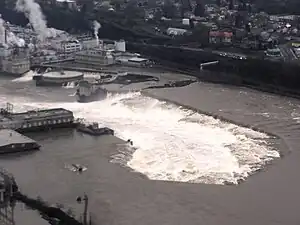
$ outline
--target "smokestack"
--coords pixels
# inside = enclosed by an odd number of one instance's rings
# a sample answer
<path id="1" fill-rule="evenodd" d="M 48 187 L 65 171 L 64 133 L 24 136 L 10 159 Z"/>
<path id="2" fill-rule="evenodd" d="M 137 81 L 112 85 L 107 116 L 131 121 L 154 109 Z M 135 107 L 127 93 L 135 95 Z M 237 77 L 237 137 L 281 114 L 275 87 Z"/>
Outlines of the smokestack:
<path id="1" fill-rule="evenodd" d="M 2 18 L 1 13 L 0 16 L 0 43 L 3 44 L 4 44 L 5 38 L 4 39 L 5 31 L 5 27 L 4 23 L 5 23 L 3 19 Z"/>
<path id="2" fill-rule="evenodd" d="M 8 41 L 7 40 L 7 29 L 5 28 L 4 35 L 4 39 L 6 45 Z"/>

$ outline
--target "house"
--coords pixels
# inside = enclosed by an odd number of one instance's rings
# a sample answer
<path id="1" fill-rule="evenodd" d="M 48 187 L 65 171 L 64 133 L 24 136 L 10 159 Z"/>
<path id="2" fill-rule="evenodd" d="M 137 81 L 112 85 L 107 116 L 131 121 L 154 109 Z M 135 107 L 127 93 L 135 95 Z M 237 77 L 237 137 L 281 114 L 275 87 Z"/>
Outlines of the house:
<path id="1" fill-rule="evenodd" d="M 231 32 L 215 31 L 210 31 L 209 34 L 209 42 L 212 44 L 216 44 L 221 43 L 226 44 L 230 44 L 232 43 L 233 33 Z"/>

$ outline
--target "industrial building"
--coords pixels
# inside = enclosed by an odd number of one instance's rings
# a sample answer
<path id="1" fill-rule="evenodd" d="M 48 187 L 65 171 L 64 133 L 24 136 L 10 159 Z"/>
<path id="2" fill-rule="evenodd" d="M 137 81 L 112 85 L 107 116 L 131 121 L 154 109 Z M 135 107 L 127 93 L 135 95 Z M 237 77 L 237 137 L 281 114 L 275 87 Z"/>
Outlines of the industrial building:
<path id="1" fill-rule="evenodd" d="M 28 46 L 24 45 L 23 47 L 20 47 L 16 45 L 10 45 L 12 44 L 8 42 L 8 33 L 7 29 L 5 29 L 4 38 L 4 43 L 0 43 L 0 72 L 12 75 L 16 75 L 18 76 L 23 74 L 29 71 L 30 69 L 30 63 L 29 50 Z"/>
<path id="2" fill-rule="evenodd" d="M 106 66 L 110 65 L 115 64 L 115 60 L 111 52 L 111 51 L 100 50 L 96 49 L 97 50 L 87 50 L 81 51 L 76 53 L 75 58 L 75 62 L 79 64 L 89 65 L 94 66 Z"/>
<path id="3" fill-rule="evenodd" d="M 138 57 L 134 57 L 118 56 L 120 57 L 116 57 L 116 63 L 128 66 L 140 67 L 144 67 L 149 65 L 150 63 L 151 62 L 147 59 Z"/>
<path id="4" fill-rule="evenodd" d="M 12 110 L 13 106 L 8 103 L 6 109 L 1 109 L 0 114 L 0 129 L 9 129 L 16 130 L 21 132 L 25 131 L 36 130 L 54 127 L 68 127 L 73 125 L 74 119 L 73 113 L 71 111 L 61 108 L 57 108 L 45 110 L 31 111 L 20 113 L 13 113 Z"/>
<path id="5" fill-rule="evenodd" d="M 4 45 L 0 45 L 0 72 L 18 76 L 23 74 L 29 71 L 30 70 L 30 66 L 29 49 L 26 47 L 8 47 Z"/>
<path id="6" fill-rule="evenodd" d="M 75 40 L 71 41 L 65 41 L 61 42 L 61 50 L 65 53 L 70 53 L 80 51 L 82 48 L 82 46 L 78 40 Z"/>

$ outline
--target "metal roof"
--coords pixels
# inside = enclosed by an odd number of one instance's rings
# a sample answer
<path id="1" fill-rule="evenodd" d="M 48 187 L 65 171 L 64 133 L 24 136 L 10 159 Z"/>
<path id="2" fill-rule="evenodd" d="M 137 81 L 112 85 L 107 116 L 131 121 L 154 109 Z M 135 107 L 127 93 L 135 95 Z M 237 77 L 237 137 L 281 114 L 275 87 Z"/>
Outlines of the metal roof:
<path id="1" fill-rule="evenodd" d="M 13 130 L 9 129 L 1 129 L 0 132 L 0 146 L 4 146 L 12 144 L 21 144 L 32 143 L 36 143 L 35 141 Z"/>
<path id="2" fill-rule="evenodd" d="M 68 115 L 72 115 L 74 114 L 70 111 L 62 108 L 52 108 L 54 109 L 37 110 L 29 111 L 21 113 L 14 113 L 9 116 L 13 119 L 11 120 L 15 120 L 34 119 L 39 118 L 42 119 L 46 119 L 50 117 L 51 118 L 57 116 L 62 116 L 63 114 Z"/>

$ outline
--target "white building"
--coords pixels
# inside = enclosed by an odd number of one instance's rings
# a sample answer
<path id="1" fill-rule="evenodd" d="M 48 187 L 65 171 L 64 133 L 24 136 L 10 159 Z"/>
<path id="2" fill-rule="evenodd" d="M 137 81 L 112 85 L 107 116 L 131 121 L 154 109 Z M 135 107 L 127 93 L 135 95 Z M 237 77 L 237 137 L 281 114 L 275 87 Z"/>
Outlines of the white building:
<path id="1" fill-rule="evenodd" d="M 134 57 L 118 56 L 120 57 L 116 57 L 116 63 L 128 66 L 139 67 L 144 67 L 150 64 L 150 61 L 147 59 L 138 57 Z"/>
<path id="2" fill-rule="evenodd" d="M 80 42 L 77 40 L 72 40 L 74 41 L 69 41 L 63 42 L 61 43 L 61 47 L 62 51 L 66 53 L 70 53 L 80 51 L 82 50 L 82 46 Z"/>
<path id="3" fill-rule="evenodd" d="M 97 49 L 95 50 L 87 50 L 81 51 L 76 53 L 75 58 L 75 62 L 81 64 L 93 66 L 98 67 L 110 65 L 115 64 L 115 60 L 113 54 L 112 56 L 111 51 L 104 51 Z"/>
<path id="4" fill-rule="evenodd" d="M 85 50 L 94 48 L 103 46 L 102 42 L 100 39 L 99 41 L 96 39 L 82 39 L 84 40 L 80 40 L 82 47 L 82 49 L 86 49 Z"/>
<path id="5" fill-rule="evenodd" d="M 124 52 L 126 52 L 126 44 L 124 40 L 119 40 L 121 41 L 116 41 L 115 44 L 115 51 Z"/>

